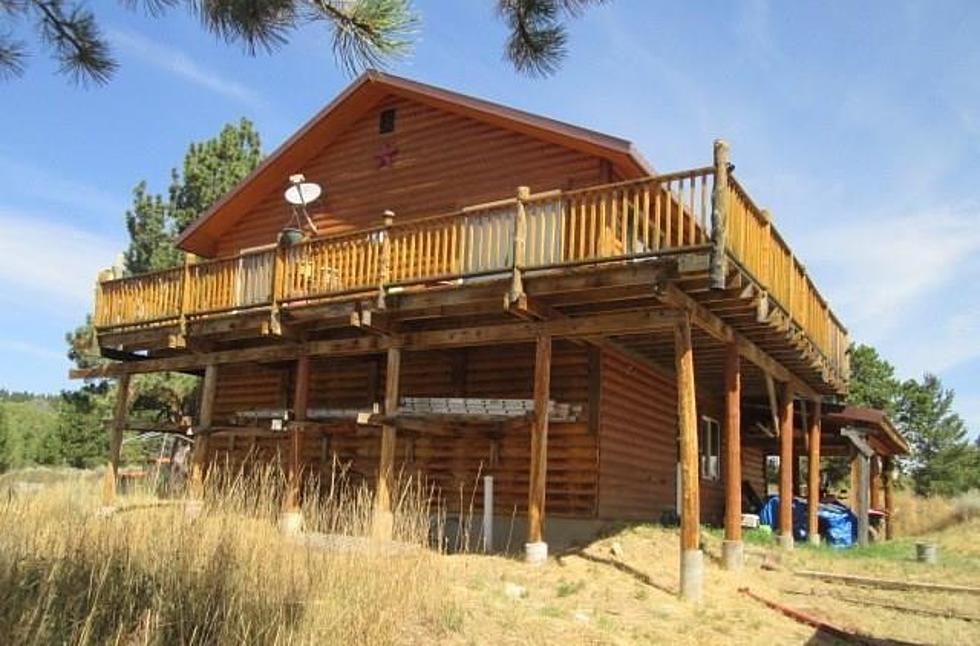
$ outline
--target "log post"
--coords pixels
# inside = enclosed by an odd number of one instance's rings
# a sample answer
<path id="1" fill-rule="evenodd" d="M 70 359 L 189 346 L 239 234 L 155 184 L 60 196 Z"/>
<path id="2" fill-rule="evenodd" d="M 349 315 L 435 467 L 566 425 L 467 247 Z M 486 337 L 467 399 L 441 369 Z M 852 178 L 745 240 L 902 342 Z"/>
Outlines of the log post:
<path id="1" fill-rule="evenodd" d="M 381 232 L 382 237 L 381 242 L 381 259 L 379 271 L 379 279 L 377 303 L 377 308 L 381 310 L 386 309 L 386 293 L 387 285 L 391 282 L 392 272 L 391 254 L 392 250 L 390 235 L 390 230 L 394 221 L 395 213 L 390 210 L 385 210 L 383 216 L 383 228 Z"/>
<path id="2" fill-rule="evenodd" d="M 780 441 L 779 494 L 779 538 L 780 546 L 786 549 L 792 549 L 794 545 L 793 530 L 793 467 L 794 459 L 793 440 L 794 410 L 793 406 L 794 392 L 792 386 L 789 382 L 782 384 L 782 397 L 780 403 L 780 430 L 779 437 Z"/>
<path id="3" fill-rule="evenodd" d="M 741 388 L 740 357 L 737 344 L 729 343 L 726 348 L 725 377 L 725 443 L 726 447 L 724 471 L 725 475 L 726 506 L 725 511 L 725 539 L 723 543 L 723 563 L 727 570 L 736 570 L 742 567 L 743 561 L 743 551 L 741 520 L 741 461 L 740 420 Z"/>
<path id="4" fill-rule="evenodd" d="M 880 510 L 882 505 L 881 496 L 881 475 L 880 460 L 878 456 L 873 456 L 870 461 L 870 509 Z"/>
<path id="5" fill-rule="evenodd" d="M 870 457 L 859 451 L 856 455 L 857 468 L 858 472 L 858 487 L 857 508 L 856 512 L 858 517 L 858 544 L 863 547 L 868 545 L 869 539 L 869 508 L 870 498 L 869 494 L 870 478 Z"/>
<path id="6" fill-rule="evenodd" d="M 547 472 L 547 449 L 552 347 L 552 338 L 546 334 L 536 338 L 533 396 L 535 401 L 531 429 L 530 464 L 528 503 L 528 521 L 527 542 L 525 546 L 525 561 L 533 565 L 546 563 L 548 550 L 543 531 L 545 508 Z"/>
<path id="7" fill-rule="evenodd" d="M 195 430 L 195 437 L 191 463 L 191 472 L 189 492 L 192 503 L 187 510 L 193 514 L 199 511 L 204 492 L 205 464 L 207 457 L 209 436 L 213 418 L 213 406 L 217 383 L 217 364 L 211 363 L 206 366 L 201 392 L 201 396 L 197 426 Z"/>
<path id="8" fill-rule="evenodd" d="M 122 442 L 122 434 L 128 420 L 128 404 L 130 385 L 130 377 L 129 373 L 123 373 L 118 380 L 112 423 L 110 430 L 109 458 L 103 482 L 102 499 L 103 508 L 110 509 L 114 507 L 116 498 L 119 463 L 120 459 Z"/>
<path id="9" fill-rule="evenodd" d="M 698 452 L 698 420 L 696 406 L 696 391 L 690 321 L 689 316 L 684 316 L 674 329 L 675 345 L 675 365 L 677 384 L 678 425 L 681 481 L 681 527 L 680 546 L 681 556 L 680 579 L 680 594 L 684 600 L 699 601 L 702 594 L 703 568 L 703 556 L 700 546 L 700 516 Z"/>
<path id="10" fill-rule="evenodd" d="M 812 415 L 808 421 L 809 425 L 808 432 L 809 438 L 807 470 L 808 474 L 808 542 L 813 545 L 820 545 L 818 515 L 820 500 L 820 493 L 821 417 L 822 413 L 820 400 L 813 401 Z"/>
<path id="11" fill-rule="evenodd" d="M 890 540 L 894 538 L 895 534 L 894 511 L 894 494 L 893 490 L 895 475 L 894 459 L 890 457 L 883 457 L 883 475 L 884 503 L 886 515 L 885 523 L 885 534 L 886 540 Z"/>
<path id="12" fill-rule="evenodd" d="M 714 143 L 714 189 L 712 195 L 712 209 L 711 234 L 712 246 L 710 262 L 711 287 L 715 289 L 724 289 L 726 285 L 727 273 L 727 222 L 728 198 L 729 146 L 723 139 L 717 139 Z"/>
<path id="13" fill-rule="evenodd" d="M 288 430 L 289 451 L 286 488 L 280 520 L 280 528 L 285 534 L 297 534 L 302 528 L 303 520 L 300 508 L 301 460 L 301 446 L 303 434 L 303 423 L 306 422 L 309 397 L 310 371 L 310 355 L 301 355 L 296 362 L 294 377 L 293 406 L 293 416 L 294 422 Z"/>
<path id="14" fill-rule="evenodd" d="M 525 203 L 530 196 L 530 189 L 526 186 L 520 186 L 517 190 L 515 224 L 512 254 L 512 276 L 511 285 L 508 295 L 508 305 L 517 302 L 524 293 L 522 275 L 526 259 L 527 225 Z"/>
<path id="15" fill-rule="evenodd" d="M 377 540 L 391 540 L 393 533 L 393 515 L 391 503 L 391 492 L 396 444 L 396 427 L 391 425 L 382 425 L 381 436 L 372 536 Z M 396 347 L 388 350 L 387 357 L 384 407 L 385 416 L 397 416 L 399 404 L 401 349 Z"/>

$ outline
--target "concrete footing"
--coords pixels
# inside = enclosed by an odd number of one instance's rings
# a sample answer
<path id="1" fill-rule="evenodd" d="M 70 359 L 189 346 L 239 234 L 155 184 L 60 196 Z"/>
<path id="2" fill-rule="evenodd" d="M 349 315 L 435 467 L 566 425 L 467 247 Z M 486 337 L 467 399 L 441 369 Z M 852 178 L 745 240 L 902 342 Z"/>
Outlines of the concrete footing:
<path id="1" fill-rule="evenodd" d="M 794 547 L 794 539 L 791 533 L 779 534 L 779 544 L 780 548 L 787 550 L 792 550 Z"/>
<path id="2" fill-rule="evenodd" d="M 821 541 L 820 535 L 815 533 L 808 534 L 808 543 L 813 546 L 819 546 Z"/>
<path id="3" fill-rule="evenodd" d="M 184 509 L 186 518 L 194 520 L 202 515 L 203 509 L 203 501 L 199 500 L 188 500 Z"/>
<path id="4" fill-rule="evenodd" d="M 295 535 L 302 532 L 304 521 L 302 513 L 295 511 L 281 512 L 278 522 L 278 526 L 281 532 L 287 535 Z"/>
<path id="5" fill-rule="evenodd" d="M 548 544 L 545 542 L 537 542 L 535 543 L 525 543 L 525 562 L 531 565 L 542 565 L 546 563 L 548 556 Z"/>
<path id="6" fill-rule="evenodd" d="M 736 541 L 724 540 L 722 546 L 722 564 L 725 569 L 733 571 L 741 569 L 744 562 L 744 545 L 742 541 Z"/>
<path id="7" fill-rule="evenodd" d="M 687 601 L 700 601 L 702 597 L 703 585 L 703 552 L 700 550 L 686 550 L 681 553 L 680 594 L 681 598 Z"/>

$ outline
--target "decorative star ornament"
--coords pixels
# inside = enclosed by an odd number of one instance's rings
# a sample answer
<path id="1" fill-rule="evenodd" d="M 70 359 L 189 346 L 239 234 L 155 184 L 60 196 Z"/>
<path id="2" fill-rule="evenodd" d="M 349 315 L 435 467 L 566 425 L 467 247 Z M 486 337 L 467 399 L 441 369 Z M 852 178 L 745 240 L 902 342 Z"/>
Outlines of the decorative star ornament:
<path id="1" fill-rule="evenodd" d="M 393 166 L 394 160 L 398 153 L 398 148 L 387 142 L 385 142 L 375 157 L 378 169 Z"/>

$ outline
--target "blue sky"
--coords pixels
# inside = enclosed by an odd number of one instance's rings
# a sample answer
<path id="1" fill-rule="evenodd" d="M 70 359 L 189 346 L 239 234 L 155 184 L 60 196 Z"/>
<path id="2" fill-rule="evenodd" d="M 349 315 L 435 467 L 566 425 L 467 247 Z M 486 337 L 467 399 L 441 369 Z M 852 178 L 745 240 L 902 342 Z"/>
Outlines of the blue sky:
<path id="1" fill-rule="evenodd" d="M 490 0 L 463 2 L 416 1 L 423 23 L 414 55 L 391 71 L 632 139 L 657 169 L 666 171 L 708 163 L 714 137 L 728 138 L 739 177 L 774 218 L 856 340 L 875 344 L 905 378 L 933 370 L 957 391 L 958 408 L 976 434 L 980 429 L 980 63 L 980 2 L 667 2 L 617 0 L 571 23 L 571 53 L 559 75 L 543 81 L 518 77 L 501 59 L 504 29 L 495 19 Z M 215 134 L 225 122 L 246 116 L 256 122 L 268 152 L 350 82 L 333 63 L 326 31 L 316 26 L 299 31 L 279 53 L 251 58 L 213 38 L 180 11 L 155 20 L 102 1 L 93 5 L 123 67 L 107 87 L 80 90 L 56 74 L 43 52 L 35 52 L 24 78 L 0 84 L 0 308 L 0 387 L 50 392 L 67 386 L 63 336 L 90 308 L 95 275 L 126 245 L 123 218 L 132 187 L 143 177 L 161 192 L 189 142 Z"/>

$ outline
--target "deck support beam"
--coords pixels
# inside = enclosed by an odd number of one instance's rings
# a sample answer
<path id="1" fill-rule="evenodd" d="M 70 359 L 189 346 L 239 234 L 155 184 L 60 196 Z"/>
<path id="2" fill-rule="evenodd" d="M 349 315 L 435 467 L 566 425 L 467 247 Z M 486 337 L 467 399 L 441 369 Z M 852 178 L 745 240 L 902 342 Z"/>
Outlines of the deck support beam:
<path id="1" fill-rule="evenodd" d="M 821 436 L 821 401 L 816 399 L 813 403 L 812 414 L 808 421 L 808 460 L 807 464 L 808 482 L 807 492 L 808 498 L 808 542 L 813 545 L 819 545 L 820 541 L 818 515 L 820 500 L 820 462 L 821 450 L 820 446 Z"/>
<path id="2" fill-rule="evenodd" d="M 779 538 L 780 546 L 786 549 L 792 549 L 794 545 L 793 530 L 793 506 L 794 494 L 793 490 L 794 452 L 793 446 L 794 404 L 794 393 L 792 385 L 785 382 L 782 386 L 782 394 L 780 404 L 780 418 L 779 441 L 780 451 L 779 474 Z"/>
<path id="3" fill-rule="evenodd" d="M 302 355 L 296 360 L 293 389 L 293 417 L 296 423 L 289 430 L 289 451 L 286 488 L 280 520 L 280 529 L 287 534 L 294 534 L 302 531 L 303 519 L 300 507 L 301 459 L 302 427 L 307 418 L 310 377 L 310 359 L 308 355 Z"/>
<path id="4" fill-rule="evenodd" d="M 696 390 L 690 320 L 686 315 L 675 327 L 674 332 L 677 387 L 678 422 L 681 478 L 680 595 L 684 600 L 699 601 L 702 595 L 703 571 L 703 556 L 700 546 L 700 516 L 698 450 L 698 421 L 696 405 Z"/>
<path id="5" fill-rule="evenodd" d="M 740 426 L 741 386 L 740 357 L 737 345 L 730 342 L 726 347 L 725 376 L 725 417 L 724 421 L 726 450 L 724 467 L 726 500 L 725 513 L 725 534 L 722 557 L 725 568 L 731 570 L 741 569 L 743 562 L 743 549 L 741 522 L 741 447 Z"/>
<path id="6" fill-rule="evenodd" d="M 548 550 L 544 537 L 544 523 L 546 496 L 547 466 L 548 422 L 550 394 L 552 348 L 552 337 L 548 335 L 541 335 L 536 338 L 533 391 L 534 407 L 531 429 L 531 446 L 528 500 L 527 539 L 525 546 L 525 557 L 528 564 L 537 565 L 546 563 Z"/>
<path id="7" fill-rule="evenodd" d="M 379 459 L 372 530 L 372 536 L 378 540 L 391 540 L 393 535 L 393 513 L 391 505 L 397 430 L 395 426 L 386 424 L 381 427 Z M 388 349 L 385 380 L 384 413 L 388 416 L 398 415 L 400 381 L 401 349 L 397 347 Z"/>
<path id="8" fill-rule="evenodd" d="M 193 505 L 187 508 L 193 514 L 199 513 L 204 494 L 205 471 L 208 449 L 209 438 L 213 421 L 213 407 L 216 390 L 218 366 L 214 363 L 209 363 L 206 367 L 202 385 L 200 405 L 191 461 L 191 472 L 190 483 L 188 492 Z"/>
<path id="9" fill-rule="evenodd" d="M 883 466 L 882 470 L 884 503 L 886 516 L 885 521 L 885 536 L 886 540 L 890 540 L 894 538 L 895 534 L 894 521 L 894 494 L 893 490 L 895 475 L 894 459 L 890 457 L 883 457 Z"/>
<path id="10" fill-rule="evenodd" d="M 122 435 L 128 420 L 128 407 L 130 379 L 130 375 L 121 375 L 118 381 L 110 437 L 109 458 L 103 483 L 102 496 L 102 504 L 105 509 L 110 509 L 114 507 L 116 498 L 117 490 L 118 473 L 122 442 Z"/>

